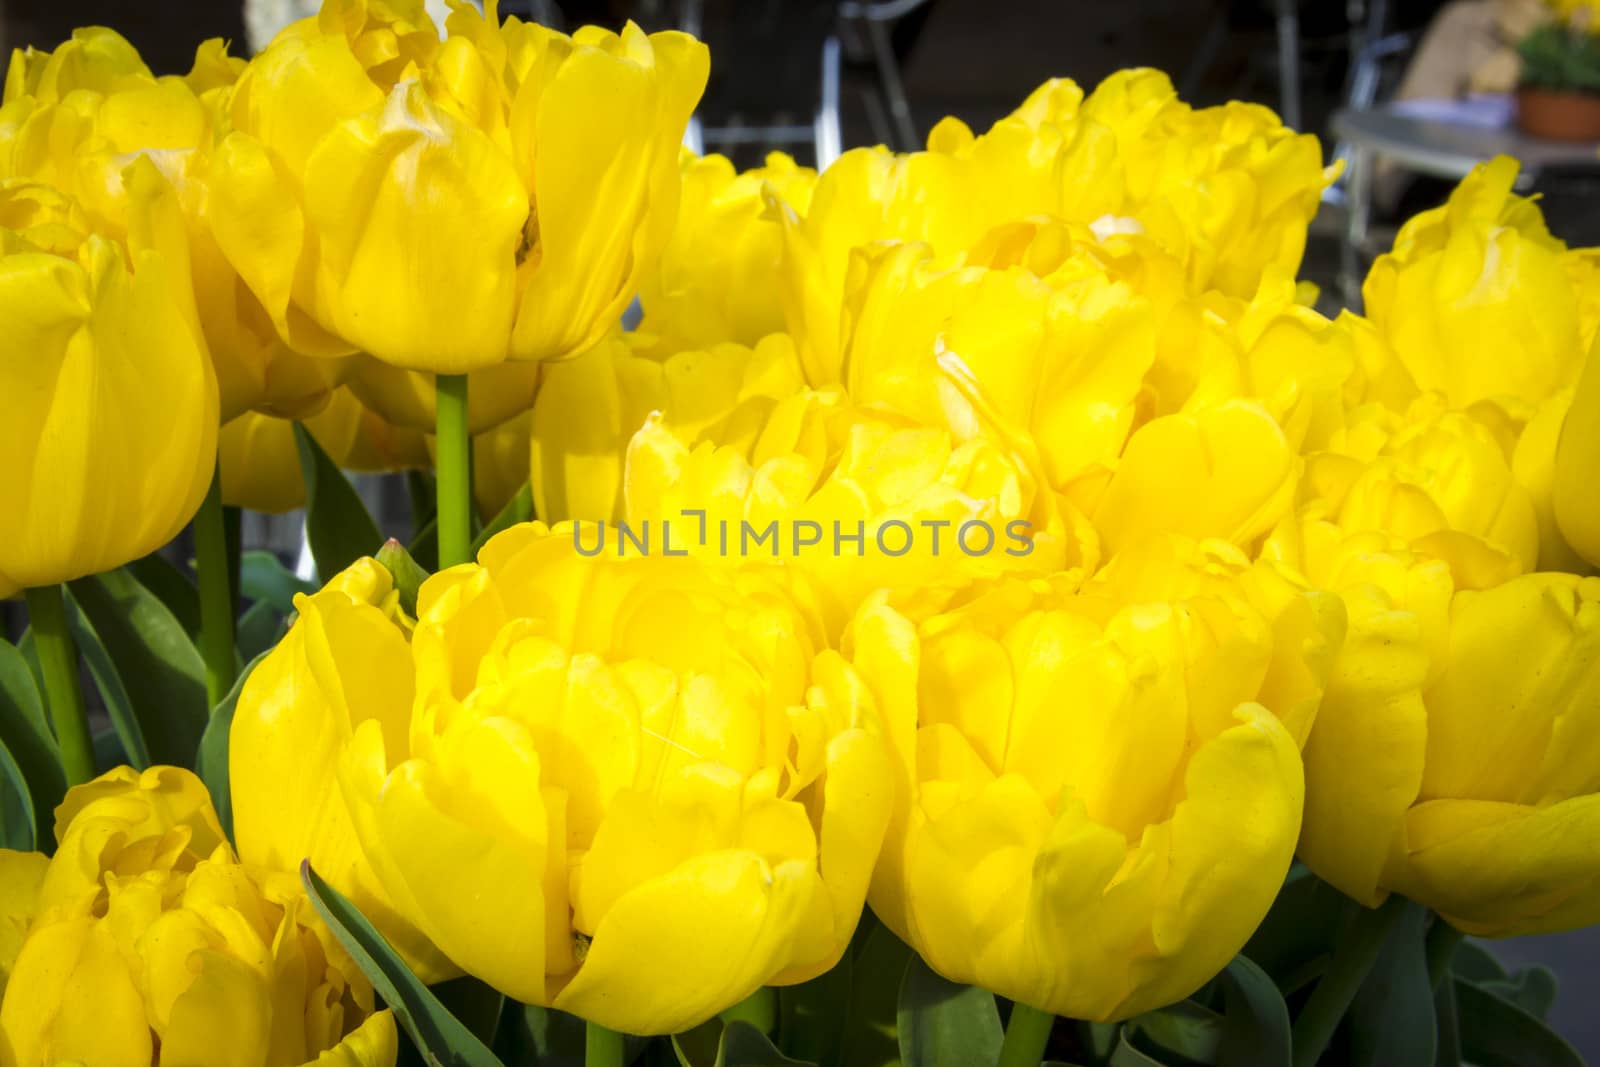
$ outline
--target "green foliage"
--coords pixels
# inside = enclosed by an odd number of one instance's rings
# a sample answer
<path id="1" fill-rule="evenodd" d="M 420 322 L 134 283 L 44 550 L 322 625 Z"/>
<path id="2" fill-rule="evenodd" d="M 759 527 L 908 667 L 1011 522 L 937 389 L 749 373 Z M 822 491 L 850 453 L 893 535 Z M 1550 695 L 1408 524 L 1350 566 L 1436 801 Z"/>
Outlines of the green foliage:
<path id="1" fill-rule="evenodd" d="M 1523 84 L 1552 91 L 1600 94 L 1600 34 L 1556 22 L 1546 22 L 1532 30 L 1516 45 L 1521 62 Z"/>

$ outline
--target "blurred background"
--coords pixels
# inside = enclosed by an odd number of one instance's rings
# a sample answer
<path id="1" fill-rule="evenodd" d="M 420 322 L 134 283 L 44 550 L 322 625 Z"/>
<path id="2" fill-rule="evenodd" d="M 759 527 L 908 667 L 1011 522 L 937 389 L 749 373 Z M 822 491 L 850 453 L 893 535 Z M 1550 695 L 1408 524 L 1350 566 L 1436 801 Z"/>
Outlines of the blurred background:
<path id="1" fill-rule="evenodd" d="M 1517 131 L 1510 104 L 1520 74 L 1514 44 L 1539 17 L 1539 0 L 850 0 L 823 3 L 804 0 L 569 0 L 561 3 L 503 0 L 500 11 L 569 28 L 588 22 L 617 27 L 630 17 L 648 29 L 683 28 L 708 41 L 713 59 L 712 81 L 687 141 L 704 151 L 721 151 L 750 166 L 772 150 L 788 151 L 804 164 L 825 164 L 849 146 L 882 143 L 903 151 L 917 148 L 941 116 L 957 115 L 978 131 L 1016 107 L 1032 89 L 1049 77 L 1068 76 L 1088 89 L 1117 68 L 1152 65 L 1170 73 L 1186 101 L 1199 106 L 1240 98 L 1272 106 L 1290 124 L 1321 136 L 1329 160 L 1344 160 L 1345 173 L 1327 195 L 1313 228 L 1302 275 L 1321 286 L 1323 311 L 1359 305 L 1359 282 L 1371 257 L 1387 247 L 1400 219 L 1438 203 L 1475 162 L 1502 151 L 1524 160 L 1524 191 L 1539 193 L 1552 231 L 1573 245 L 1600 245 L 1600 160 L 1595 143 L 1546 141 Z M 0 0 L 0 48 L 53 47 L 80 25 L 111 24 L 131 40 L 157 74 L 187 71 L 200 41 L 221 35 L 246 55 L 285 24 L 314 10 L 305 0 L 162 0 Z M 1497 942 L 1492 949 L 1509 966 L 1548 964 L 1562 981 L 1551 1022 L 1593 1063 L 1600 1063 L 1600 1015 L 1591 1008 L 1600 989 L 1600 928 L 1572 934 Z M 269 547 L 291 557 L 300 544 L 300 519 L 293 516 L 247 518 L 246 547 Z M 360 488 L 381 524 L 404 529 L 409 505 L 398 479 L 374 479 Z"/>

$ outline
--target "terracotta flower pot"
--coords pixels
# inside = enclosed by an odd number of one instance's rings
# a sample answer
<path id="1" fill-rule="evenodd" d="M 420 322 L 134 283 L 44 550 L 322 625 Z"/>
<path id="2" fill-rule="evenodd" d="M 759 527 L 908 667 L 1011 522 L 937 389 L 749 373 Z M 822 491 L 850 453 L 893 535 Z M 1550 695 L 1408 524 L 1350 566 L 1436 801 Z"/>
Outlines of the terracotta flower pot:
<path id="1" fill-rule="evenodd" d="M 1529 135 L 1551 140 L 1579 142 L 1600 140 L 1600 95 L 1584 93 L 1555 91 L 1524 85 L 1516 91 L 1518 128 Z"/>

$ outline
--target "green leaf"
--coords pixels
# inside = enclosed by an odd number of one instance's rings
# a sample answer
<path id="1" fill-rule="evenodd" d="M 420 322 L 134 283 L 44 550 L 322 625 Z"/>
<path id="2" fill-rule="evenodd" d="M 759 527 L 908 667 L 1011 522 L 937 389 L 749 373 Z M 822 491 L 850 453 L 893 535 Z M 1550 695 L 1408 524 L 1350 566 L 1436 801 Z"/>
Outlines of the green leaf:
<path id="1" fill-rule="evenodd" d="M 1267 915 L 1241 952 L 1259 966 L 1286 995 L 1314 980 L 1325 966 L 1353 903 L 1331 886 L 1317 878 L 1303 864 L 1295 863 Z"/>
<path id="2" fill-rule="evenodd" d="M 1460 943 L 1451 959 L 1451 971 L 1465 980 L 1476 983 L 1506 979 L 1510 976 L 1501 963 L 1484 944 L 1468 937 Z"/>
<path id="3" fill-rule="evenodd" d="M 300 578 L 273 553 L 262 550 L 252 550 L 243 553 L 241 559 L 241 593 L 244 599 L 270 604 L 278 613 L 286 615 L 294 611 L 293 598 L 297 593 L 311 593 L 317 590 L 316 584 Z"/>
<path id="4" fill-rule="evenodd" d="M 389 538 L 377 552 L 375 560 L 389 572 L 399 599 L 401 609 L 409 615 L 416 615 L 419 588 L 430 576 L 396 539 Z"/>
<path id="5" fill-rule="evenodd" d="M 410 470 L 405 473 L 405 477 L 411 514 L 413 538 L 420 534 L 427 525 L 435 520 L 437 512 L 437 493 L 435 479 L 424 471 Z"/>
<path id="6" fill-rule="evenodd" d="M 1237 954 L 1220 976 L 1225 1006 L 1217 1057 L 1221 1063 L 1251 1064 L 1255 1067 L 1288 1067 L 1291 1062 L 1290 1020 L 1283 997 L 1267 973 L 1245 956 Z"/>
<path id="7" fill-rule="evenodd" d="M 1537 1018 L 1545 1019 L 1554 1003 L 1558 990 L 1558 985 L 1555 973 L 1543 965 L 1532 965 L 1520 969 L 1507 979 L 1480 982 L 1479 987 L 1516 1005 Z"/>
<path id="8" fill-rule="evenodd" d="M 533 516 L 533 501 L 531 484 L 525 484 L 483 528 L 472 543 L 471 549 L 474 559 L 485 544 L 497 534 L 514 525 L 530 521 Z"/>
<path id="9" fill-rule="evenodd" d="M 503 1061 L 509 1064 L 536 1064 L 540 1067 L 585 1067 L 585 1025 L 583 1020 L 569 1014 L 538 1006 L 508 1003 L 503 1014 L 494 1049 Z"/>
<path id="10" fill-rule="evenodd" d="M 505 1001 L 504 995 L 480 980 L 470 976 L 463 976 L 437 984 L 431 990 L 445 1009 L 465 1026 L 473 1035 L 486 1044 L 492 1043 L 497 1032 Z"/>
<path id="11" fill-rule="evenodd" d="M 852 959 L 847 951 L 838 964 L 823 974 L 806 982 L 779 989 L 779 1045 L 787 1055 L 817 1063 L 823 1067 L 840 1067 L 847 1017 L 852 989 Z"/>
<path id="12" fill-rule="evenodd" d="M 312 904 L 388 1006 L 424 1056 L 427 1064 L 453 1067 L 504 1067 L 500 1060 L 408 969 L 401 959 L 358 909 L 324 882 L 305 860 L 301 865 L 301 878 Z"/>
<path id="13" fill-rule="evenodd" d="M 919 957 L 913 956 L 903 976 L 897 1008 L 897 1031 L 901 1061 L 907 1067 L 979 1067 L 998 1063 L 1003 1033 L 994 995 L 980 988 L 954 983 L 937 974 Z"/>
<path id="14" fill-rule="evenodd" d="M 1442 980 L 1434 991 L 1436 1030 L 1438 1037 L 1434 1067 L 1461 1067 L 1457 1002 L 1455 996 L 1455 984 L 1453 980 Z"/>
<path id="15" fill-rule="evenodd" d="M 0 641 L 0 745 L 5 751 L 8 764 L 6 777 L 10 780 L 19 802 L 26 804 L 33 844 L 27 847 L 53 851 L 53 810 L 65 794 L 66 784 L 55 739 L 45 717 L 43 705 L 33 674 L 22 653 L 8 642 Z"/>
<path id="16" fill-rule="evenodd" d="M 1129 1021 L 1124 1031 L 1125 1040 L 1146 1054 L 1171 1067 L 1210 1067 L 1218 1063 L 1223 1023 L 1222 1016 L 1192 1001 L 1184 1001 L 1156 1011 L 1145 1013 Z"/>
<path id="17" fill-rule="evenodd" d="M 1462 1058 L 1478 1067 L 1583 1067 L 1583 1060 L 1570 1045 L 1539 1019 L 1499 996 L 1458 978 L 1454 982 Z"/>
<path id="18" fill-rule="evenodd" d="M 1396 922 L 1350 1006 L 1347 1018 L 1350 1063 L 1356 1067 L 1381 1067 L 1388 1064 L 1430 1064 L 1436 1058 L 1437 1038 L 1433 987 L 1427 971 L 1425 940 L 1428 911 L 1420 906 L 1410 905 Z"/>
<path id="19" fill-rule="evenodd" d="M 307 537 L 320 580 L 324 583 L 361 557 L 375 553 L 384 541 L 378 527 L 366 509 L 354 487 L 301 424 L 296 423 L 294 431 L 306 490 Z"/>
<path id="20" fill-rule="evenodd" d="M 1109 1067 L 1167 1067 L 1167 1061 L 1155 1057 L 1135 1047 L 1131 1042 L 1128 1033 L 1125 1029 L 1109 1062 Z"/>
<path id="21" fill-rule="evenodd" d="M 196 762 L 196 772 L 209 791 L 218 819 L 229 840 L 233 841 L 233 833 L 229 776 L 229 736 L 237 702 L 247 679 L 263 658 L 263 653 L 254 657 L 241 671 L 231 689 L 212 712 L 200 744 Z"/>
<path id="22" fill-rule="evenodd" d="M 40 834 L 37 824 L 37 813 L 28 784 L 20 767 L 2 741 L 0 741 L 0 848 L 24 852 L 34 851 Z"/>
<path id="23" fill-rule="evenodd" d="M 129 765 L 141 771 L 152 763 L 138 717 L 133 708 L 131 699 L 109 652 L 74 598 L 68 597 L 68 623 L 76 646 L 86 664 L 112 724 L 112 732 Z M 113 766 L 98 756 L 104 735 L 96 738 L 96 768 Z"/>
<path id="24" fill-rule="evenodd" d="M 169 609 L 193 639 L 198 634 L 200 627 L 200 605 L 198 589 L 189 575 L 157 552 L 127 564 L 128 569 L 138 581 L 153 593 Z"/>
<path id="25" fill-rule="evenodd" d="M 901 1062 L 896 1031 L 899 992 L 913 954 L 887 927 L 875 922 L 865 937 L 853 961 L 852 993 L 845 1028 L 842 1063 L 855 1067 L 900 1067 Z"/>
<path id="26" fill-rule="evenodd" d="M 270 603 L 264 600 L 255 602 L 241 617 L 237 623 L 235 638 L 236 651 L 246 662 L 270 650 L 279 642 L 285 630 L 284 616 Z"/>
<path id="27" fill-rule="evenodd" d="M 733 1020 L 724 1026 L 714 1067 L 790 1067 L 794 1065 L 803 1065 L 806 1061 L 792 1059 L 782 1054 L 760 1029 L 742 1020 Z"/>
<path id="28" fill-rule="evenodd" d="M 91 624 L 115 666 L 140 729 L 147 761 L 187 767 L 192 764 L 209 715 L 203 662 L 191 639 L 171 611 L 124 569 L 118 569 L 68 583 L 74 599 Z M 136 755 L 130 735 L 119 731 L 131 757 Z"/>

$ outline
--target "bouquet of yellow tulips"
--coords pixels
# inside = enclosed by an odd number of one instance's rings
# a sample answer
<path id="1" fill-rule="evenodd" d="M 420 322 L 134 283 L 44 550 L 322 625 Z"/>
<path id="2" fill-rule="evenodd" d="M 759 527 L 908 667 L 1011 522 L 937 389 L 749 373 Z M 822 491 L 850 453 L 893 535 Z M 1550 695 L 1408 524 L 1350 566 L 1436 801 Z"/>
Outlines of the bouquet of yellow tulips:
<path id="1" fill-rule="evenodd" d="M 709 71 L 705 47 L 682 33 L 556 31 L 459 4 L 440 27 L 417 0 L 330 0 L 247 62 L 208 41 L 188 75 L 157 77 L 113 29 L 13 55 L 0 108 L 0 595 L 25 597 L 29 626 L 0 662 L 0 1067 L 396 1066 L 1039 1067 L 1581 1064 L 1544 1021 L 1555 990 L 1548 970 L 1505 971 L 1483 940 L 1600 923 L 1600 248 L 1566 248 L 1497 158 L 1404 228 L 1365 282 L 1365 313 L 1324 317 L 1296 275 L 1329 169 L 1318 142 L 1254 105 L 1190 108 L 1160 72 L 1125 70 L 1092 89 L 1052 80 L 984 133 L 946 118 L 917 153 L 858 148 L 818 173 L 778 154 L 750 172 L 679 148 Z M 239 512 L 304 510 L 316 582 L 239 545 Z M 416 511 L 404 539 L 374 522 L 344 472 L 405 472 Z M 191 526 L 194 560 L 161 549 Z"/>

